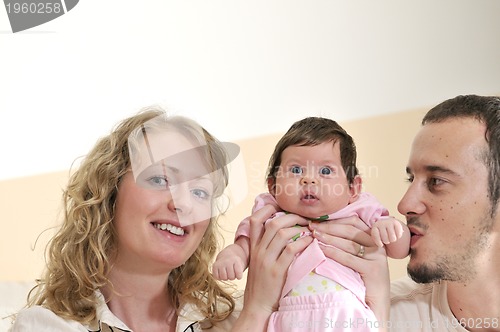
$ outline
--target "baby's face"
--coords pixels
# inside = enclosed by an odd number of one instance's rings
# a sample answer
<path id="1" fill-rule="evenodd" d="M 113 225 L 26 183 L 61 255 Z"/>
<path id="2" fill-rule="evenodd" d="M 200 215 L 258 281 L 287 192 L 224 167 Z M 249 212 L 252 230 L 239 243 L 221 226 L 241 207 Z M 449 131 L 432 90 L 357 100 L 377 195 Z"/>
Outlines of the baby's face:
<path id="1" fill-rule="evenodd" d="M 273 193 L 278 203 L 283 210 L 310 218 L 315 218 L 335 212 L 346 206 L 354 200 L 355 192 L 348 183 L 346 175 L 341 163 L 339 143 L 326 142 L 315 146 L 289 146 L 282 153 L 282 162 L 276 176 L 275 188 Z"/>

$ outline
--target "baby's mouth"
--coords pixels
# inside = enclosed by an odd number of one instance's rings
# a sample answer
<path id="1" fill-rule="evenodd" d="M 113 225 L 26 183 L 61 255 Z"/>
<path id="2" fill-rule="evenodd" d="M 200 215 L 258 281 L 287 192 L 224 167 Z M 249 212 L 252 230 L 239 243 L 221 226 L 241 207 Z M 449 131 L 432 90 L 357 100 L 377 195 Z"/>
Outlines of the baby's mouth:
<path id="1" fill-rule="evenodd" d="M 306 204 L 315 204 L 318 200 L 319 202 L 319 198 L 315 195 L 311 193 L 306 193 L 308 194 L 304 194 L 301 198 L 301 201 Z"/>
<path id="2" fill-rule="evenodd" d="M 167 231 L 172 234 L 179 236 L 183 236 L 185 234 L 185 230 L 183 228 L 167 223 L 152 223 L 154 227 L 158 229 L 163 231 Z"/>
<path id="3" fill-rule="evenodd" d="M 304 195 L 303 198 L 304 199 L 317 199 L 317 198 L 316 196 L 311 194 L 306 194 L 308 195 Z"/>

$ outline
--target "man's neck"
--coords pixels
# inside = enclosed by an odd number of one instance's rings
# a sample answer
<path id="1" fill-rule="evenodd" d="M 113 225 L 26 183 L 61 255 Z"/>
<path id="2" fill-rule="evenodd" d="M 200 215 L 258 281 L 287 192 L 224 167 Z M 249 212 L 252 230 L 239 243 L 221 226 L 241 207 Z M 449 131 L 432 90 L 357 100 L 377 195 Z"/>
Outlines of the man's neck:
<path id="1" fill-rule="evenodd" d="M 478 269 L 478 273 L 475 277 L 468 281 L 447 282 L 447 292 L 448 302 L 451 310 L 458 322 L 462 323 L 470 331 L 479 331 L 483 332 L 490 331 L 500 331 L 500 273 L 499 262 L 490 261 Z"/>

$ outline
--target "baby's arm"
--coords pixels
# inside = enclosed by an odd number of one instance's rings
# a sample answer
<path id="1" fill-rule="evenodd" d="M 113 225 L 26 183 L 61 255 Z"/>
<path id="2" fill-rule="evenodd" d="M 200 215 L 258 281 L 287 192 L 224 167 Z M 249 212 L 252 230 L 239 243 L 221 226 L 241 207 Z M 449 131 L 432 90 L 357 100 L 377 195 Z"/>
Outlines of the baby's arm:
<path id="1" fill-rule="evenodd" d="M 212 268 L 212 273 L 215 278 L 219 280 L 227 280 L 242 279 L 243 271 L 248 267 L 250 252 L 250 241 L 248 237 L 244 236 L 240 236 L 235 242 L 222 250 L 217 256 Z"/>
<path id="2" fill-rule="evenodd" d="M 385 245 L 387 254 L 389 257 L 397 259 L 406 257 L 409 253 L 410 239 L 410 232 L 407 226 L 398 220 L 392 217 L 391 217 L 381 219 L 374 223 L 371 232 L 371 236 L 377 246 L 382 247 Z"/>

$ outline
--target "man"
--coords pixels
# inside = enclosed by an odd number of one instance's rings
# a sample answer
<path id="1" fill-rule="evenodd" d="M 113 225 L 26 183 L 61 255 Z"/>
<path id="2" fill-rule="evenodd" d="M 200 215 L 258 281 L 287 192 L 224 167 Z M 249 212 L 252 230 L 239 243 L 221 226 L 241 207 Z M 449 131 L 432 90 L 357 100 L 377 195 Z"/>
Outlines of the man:
<path id="1" fill-rule="evenodd" d="M 391 318 L 389 324 L 392 331 L 500 331 L 500 208 L 498 203 L 500 194 L 500 98 L 470 95 L 457 97 L 439 104 L 428 112 L 422 121 L 422 125 L 413 142 L 407 168 L 409 187 L 398 206 L 398 210 L 405 216 L 412 235 L 408 273 L 415 283 L 407 278 L 391 283 Z"/>

